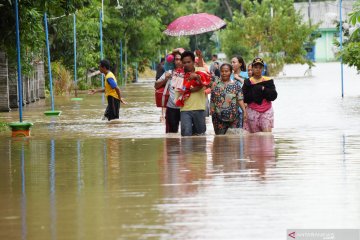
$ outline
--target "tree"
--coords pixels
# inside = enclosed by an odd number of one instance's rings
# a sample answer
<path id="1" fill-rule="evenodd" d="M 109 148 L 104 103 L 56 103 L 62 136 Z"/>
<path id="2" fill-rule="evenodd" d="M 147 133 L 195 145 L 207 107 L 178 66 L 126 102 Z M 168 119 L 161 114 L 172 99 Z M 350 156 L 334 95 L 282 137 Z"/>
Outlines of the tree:
<path id="1" fill-rule="evenodd" d="M 358 26 L 355 30 L 351 35 L 347 35 L 349 36 L 348 40 L 345 39 L 343 46 L 344 46 L 343 49 L 340 54 L 342 56 L 343 62 L 349 65 L 350 66 L 355 66 L 359 72 L 360 70 L 360 31 Z M 348 16 L 350 16 L 349 21 L 352 25 L 356 26 L 356 24 L 360 22 L 360 0 L 358 0 L 354 5 L 354 7 L 352 13 Z M 347 34 L 346 30 L 344 33 Z M 338 42 L 337 45 L 339 45 Z"/>
<path id="2" fill-rule="evenodd" d="M 234 12 L 233 21 L 228 23 L 227 29 L 222 32 L 222 41 L 225 52 L 228 56 L 239 54 L 249 61 L 258 56 L 263 56 L 264 60 L 268 65 L 270 74 L 277 74 L 282 68 L 285 63 L 307 63 L 311 64 L 305 57 L 306 53 L 304 44 L 310 40 L 312 31 L 313 33 L 317 26 L 308 27 L 308 24 L 302 22 L 302 17 L 295 9 L 293 5 L 294 0 L 264 0 L 260 2 L 247 0 L 239 0 L 242 6 L 242 11 L 237 10 Z"/>
<path id="3" fill-rule="evenodd" d="M 31 65 L 32 61 L 44 60 L 43 51 L 45 44 L 45 37 L 43 25 L 43 20 L 44 12 L 47 12 L 51 16 L 55 15 L 55 16 L 67 14 L 75 9 L 85 7 L 90 3 L 90 0 L 84 0 L 86 1 L 78 0 L 69 1 L 59 0 L 41 0 L 37 1 L 31 0 L 23 0 L 18 2 L 19 12 L 21 51 L 22 69 L 25 75 L 30 73 L 32 69 Z M 4 1 L 0 6 L 0 28 L 2 33 L 0 36 L 0 48 L 6 52 L 9 60 L 9 66 L 15 68 L 16 64 L 16 53 L 15 16 L 14 1 Z"/>

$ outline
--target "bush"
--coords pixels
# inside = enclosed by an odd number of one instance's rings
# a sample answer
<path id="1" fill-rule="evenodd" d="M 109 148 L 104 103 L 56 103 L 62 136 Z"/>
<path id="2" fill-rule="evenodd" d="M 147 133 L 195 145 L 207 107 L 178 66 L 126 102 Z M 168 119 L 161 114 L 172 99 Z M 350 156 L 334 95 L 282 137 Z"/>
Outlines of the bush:
<path id="1" fill-rule="evenodd" d="M 71 90 L 74 88 L 73 83 L 70 72 L 66 69 L 64 65 L 63 65 L 59 62 L 55 62 L 53 63 L 52 64 L 53 80 L 54 88 L 54 94 L 58 95 L 62 95 L 65 93 L 70 94 Z"/>
<path id="2" fill-rule="evenodd" d="M 2 132 L 6 130 L 7 130 L 8 126 L 8 124 L 3 122 L 0 122 L 0 132 Z"/>

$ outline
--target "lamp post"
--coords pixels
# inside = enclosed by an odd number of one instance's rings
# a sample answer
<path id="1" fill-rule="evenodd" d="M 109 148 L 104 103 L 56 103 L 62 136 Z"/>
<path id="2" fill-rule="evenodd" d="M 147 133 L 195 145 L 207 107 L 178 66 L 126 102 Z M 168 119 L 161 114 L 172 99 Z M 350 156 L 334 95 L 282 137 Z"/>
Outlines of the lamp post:
<path id="1" fill-rule="evenodd" d="M 73 17 L 73 30 L 74 48 L 74 79 L 75 97 L 70 99 L 73 101 L 80 101 L 84 99 L 78 97 L 77 94 L 77 90 L 78 86 L 77 81 L 77 47 L 76 42 L 77 44 L 76 35 L 76 12 L 74 12 Z"/>
<path id="2" fill-rule="evenodd" d="M 47 116 L 59 116 L 61 113 L 61 111 L 54 110 L 54 100 L 53 89 L 52 72 L 51 67 L 50 48 L 49 43 L 48 24 L 47 15 L 45 12 L 44 17 L 45 32 L 46 42 L 47 55 L 48 65 L 49 80 L 49 84 L 51 99 L 51 109 L 50 111 L 46 111 L 43 113 Z"/>
<path id="3" fill-rule="evenodd" d="M 339 13 L 340 19 L 339 28 L 340 48 L 340 52 L 341 52 L 343 48 L 343 44 L 342 42 L 343 40 L 342 33 L 343 35 L 342 30 L 342 0 L 339 0 Z M 344 96 L 344 92 L 343 75 L 343 61 L 342 56 L 340 56 L 341 70 L 341 83 L 342 99 Z"/>
<path id="4" fill-rule="evenodd" d="M 308 3 L 308 16 L 309 24 L 311 27 L 311 0 L 309 0 Z"/>
<path id="5" fill-rule="evenodd" d="M 21 64 L 21 59 L 20 42 L 19 23 L 18 2 L 18 0 L 15 0 L 15 4 L 16 26 L 16 37 L 17 59 L 18 86 L 19 104 L 19 122 L 13 122 L 8 124 L 12 131 L 12 137 L 25 137 L 30 136 L 30 129 L 33 124 L 29 122 L 23 122 L 22 109 L 23 100 L 22 95 L 23 94 L 22 89 L 22 85 Z"/>
<path id="6" fill-rule="evenodd" d="M 18 85 L 19 103 L 19 121 L 22 122 L 22 106 L 23 102 L 22 95 L 22 84 L 21 65 L 21 59 L 20 42 L 19 23 L 18 5 L 18 1 L 16 0 L 15 3 L 16 21 L 16 37 L 17 55 L 17 65 L 18 81 Z"/>
<path id="7" fill-rule="evenodd" d="M 122 40 L 120 40 L 120 72 L 119 77 L 120 75 L 120 82 L 122 86 L 123 78 L 123 60 L 122 62 L 123 58 L 123 49 Z"/>

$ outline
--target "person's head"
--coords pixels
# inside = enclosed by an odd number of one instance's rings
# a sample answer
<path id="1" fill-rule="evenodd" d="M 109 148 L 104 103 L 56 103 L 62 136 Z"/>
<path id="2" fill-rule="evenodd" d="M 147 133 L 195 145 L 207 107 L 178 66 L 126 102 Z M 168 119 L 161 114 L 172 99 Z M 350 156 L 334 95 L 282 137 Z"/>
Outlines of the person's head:
<path id="1" fill-rule="evenodd" d="M 246 65 L 242 57 L 238 55 L 234 56 L 231 60 L 231 63 L 233 68 L 235 72 L 242 71 L 246 71 Z"/>
<path id="2" fill-rule="evenodd" d="M 181 54 L 180 53 L 176 53 L 178 54 L 175 54 L 175 58 L 174 62 L 176 70 L 178 68 L 182 68 Z"/>
<path id="3" fill-rule="evenodd" d="M 195 65 L 195 56 L 193 52 L 189 51 L 184 51 L 181 55 L 181 59 L 184 69 L 185 72 L 191 72 L 195 70 L 194 63 Z"/>
<path id="4" fill-rule="evenodd" d="M 255 58 L 252 62 L 252 76 L 255 77 L 261 77 L 262 75 L 262 71 L 264 67 L 264 61 L 260 58 L 259 57 Z"/>
<path id="5" fill-rule="evenodd" d="M 165 58 L 161 58 L 160 63 L 160 64 L 164 64 L 165 62 Z"/>
<path id="6" fill-rule="evenodd" d="M 101 73 L 107 73 L 110 69 L 110 64 L 109 60 L 105 59 L 104 59 L 100 61 L 99 65 L 99 69 Z"/>
<path id="7" fill-rule="evenodd" d="M 214 62 L 214 68 L 217 69 L 219 68 L 219 62 Z"/>
<path id="8" fill-rule="evenodd" d="M 248 75 L 250 78 L 253 74 L 252 69 L 252 63 L 250 63 L 247 68 Z"/>
<path id="9" fill-rule="evenodd" d="M 233 69 L 232 65 L 228 63 L 223 63 L 220 67 L 220 73 L 222 81 L 227 81 L 229 80 L 232 73 Z"/>
<path id="10" fill-rule="evenodd" d="M 217 54 L 213 54 L 212 57 L 212 61 L 216 61 L 218 58 Z"/>

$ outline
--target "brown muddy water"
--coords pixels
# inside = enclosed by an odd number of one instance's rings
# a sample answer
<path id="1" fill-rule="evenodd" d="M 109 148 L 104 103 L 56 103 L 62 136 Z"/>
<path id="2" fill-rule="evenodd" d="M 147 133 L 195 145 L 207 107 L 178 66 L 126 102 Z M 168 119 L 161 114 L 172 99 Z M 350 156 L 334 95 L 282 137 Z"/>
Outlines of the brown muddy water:
<path id="1" fill-rule="evenodd" d="M 56 97 L 55 109 L 64 111 L 60 118 L 50 118 L 43 116 L 43 111 L 49 110 L 50 103 L 46 100 L 24 107 L 24 120 L 33 122 L 32 137 L 25 139 L 11 139 L 10 132 L 0 133 L 0 239 L 247 239 L 286 239 L 286 229 L 302 228 L 311 229 L 360 229 L 360 77 L 354 69 L 345 68 L 345 98 L 341 100 L 340 69 L 339 63 L 317 64 L 313 71 L 313 77 L 303 77 L 305 68 L 297 65 L 287 66 L 285 75 L 275 79 L 279 97 L 274 103 L 275 127 L 272 134 L 242 134 L 215 137 L 209 118 L 207 136 L 183 138 L 176 134 L 168 136 L 164 134 L 164 127 L 159 121 L 161 111 L 154 106 L 152 82 L 148 81 L 126 86 L 123 90 L 129 104 L 122 107 L 120 121 L 110 124 L 100 120 L 105 107 L 100 95 L 88 96 L 83 94 L 84 101 L 72 102 L 69 97 Z M 18 121 L 18 113 L 14 111 L 9 113 L 0 113 L 0 121 Z"/>

